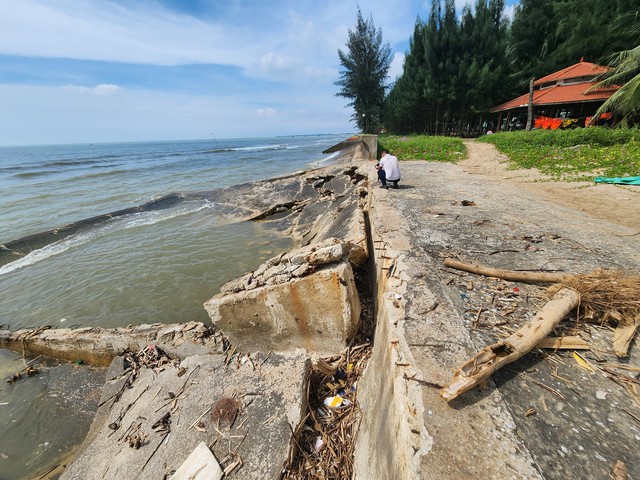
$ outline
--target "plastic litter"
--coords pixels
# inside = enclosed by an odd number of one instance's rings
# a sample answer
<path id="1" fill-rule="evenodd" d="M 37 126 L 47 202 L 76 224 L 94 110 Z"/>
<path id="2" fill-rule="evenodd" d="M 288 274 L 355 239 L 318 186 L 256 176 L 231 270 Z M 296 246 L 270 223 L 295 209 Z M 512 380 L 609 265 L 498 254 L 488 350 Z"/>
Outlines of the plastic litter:
<path id="1" fill-rule="evenodd" d="M 338 395 L 334 396 L 328 397 L 323 401 L 324 405 L 331 408 L 335 408 L 340 407 L 343 403 L 344 399 L 341 396 Z"/>
<path id="2" fill-rule="evenodd" d="M 346 399 L 339 395 L 327 397 L 324 401 L 324 405 L 330 408 L 338 408 L 342 406 L 347 406 L 351 405 L 351 400 Z"/>

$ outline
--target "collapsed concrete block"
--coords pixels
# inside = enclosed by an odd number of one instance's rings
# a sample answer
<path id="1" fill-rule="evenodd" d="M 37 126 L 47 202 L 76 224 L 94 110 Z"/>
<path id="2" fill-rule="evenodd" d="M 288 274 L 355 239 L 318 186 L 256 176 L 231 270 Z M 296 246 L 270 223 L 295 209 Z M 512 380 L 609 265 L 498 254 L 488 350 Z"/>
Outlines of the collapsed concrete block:
<path id="1" fill-rule="evenodd" d="M 223 355 L 192 356 L 182 361 L 178 367 L 166 366 L 162 369 L 141 368 L 130 388 L 120 388 L 121 396 L 113 397 L 114 388 L 104 389 L 99 410 L 90 432 L 72 463 L 67 467 L 61 478 L 67 480 L 168 478 L 179 469 L 201 442 L 211 447 L 212 453 L 224 469 L 239 458 L 243 465 L 232 478 L 254 479 L 277 478 L 290 450 L 291 431 L 298 425 L 306 408 L 306 383 L 310 362 L 306 353 L 300 350 L 288 353 L 234 356 L 228 364 Z M 126 373 L 121 370 L 116 382 Z M 227 457 L 233 451 L 235 456 Z"/>
<path id="2" fill-rule="evenodd" d="M 240 351 L 280 351 L 299 347 L 318 352 L 336 352 L 342 350 L 359 327 L 360 306 L 352 269 L 348 261 L 334 265 L 325 267 L 310 275 L 277 285 L 271 285 L 236 293 L 217 295 L 205 303 L 205 308 L 214 323 Z"/>
<path id="3" fill-rule="evenodd" d="M 43 327 L 14 331 L 0 330 L 0 347 L 22 352 L 26 350 L 33 354 L 43 355 L 70 361 L 81 360 L 85 363 L 97 365 L 108 366 L 116 356 L 121 355 L 125 350 L 138 351 L 150 344 L 154 344 L 171 356 L 182 358 L 191 355 L 199 354 L 220 353 L 222 349 L 222 340 L 210 332 L 209 327 L 199 322 L 190 322 L 181 324 L 144 324 L 135 326 L 112 328 L 87 327 L 74 329 L 58 329 Z"/>

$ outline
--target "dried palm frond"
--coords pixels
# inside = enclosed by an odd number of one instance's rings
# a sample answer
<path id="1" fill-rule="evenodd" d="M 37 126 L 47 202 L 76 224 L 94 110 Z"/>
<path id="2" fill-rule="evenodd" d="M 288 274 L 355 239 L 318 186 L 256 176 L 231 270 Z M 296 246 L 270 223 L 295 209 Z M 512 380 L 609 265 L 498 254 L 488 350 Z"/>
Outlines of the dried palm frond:
<path id="1" fill-rule="evenodd" d="M 568 276 L 563 279 L 562 283 L 555 284 L 549 288 L 549 292 L 553 294 L 563 287 L 573 288 L 581 295 L 579 315 L 580 320 L 604 323 L 617 323 L 633 319 L 640 311 L 640 275 L 625 275 L 624 271 L 614 270 L 598 269 L 590 273 Z"/>

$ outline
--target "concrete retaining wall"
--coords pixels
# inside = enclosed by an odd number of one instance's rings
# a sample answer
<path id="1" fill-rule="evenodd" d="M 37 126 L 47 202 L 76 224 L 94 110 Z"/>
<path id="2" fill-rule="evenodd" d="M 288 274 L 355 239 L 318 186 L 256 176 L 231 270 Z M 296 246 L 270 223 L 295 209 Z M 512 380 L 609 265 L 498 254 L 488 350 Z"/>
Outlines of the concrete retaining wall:
<path id="1" fill-rule="evenodd" d="M 407 382 L 404 376 L 404 365 L 413 363 L 403 330 L 405 282 L 400 273 L 403 269 L 402 252 L 391 249 L 388 244 L 389 234 L 385 226 L 390 219 L 372 205 L 369 209 L 370 236 L 373 247 L 372 268 L 375 278 L 373 289 L 376 322 L 375 341 L 372 356 L 359 383 L 358 400 L 360 404 L 362 415 L 354 459 L 354 478 L 359 479 L 419 479 L 420 457 L 431 448 L 431 440 L 427 433 L 422 420 L 424 409 L 419 383 Z"/>

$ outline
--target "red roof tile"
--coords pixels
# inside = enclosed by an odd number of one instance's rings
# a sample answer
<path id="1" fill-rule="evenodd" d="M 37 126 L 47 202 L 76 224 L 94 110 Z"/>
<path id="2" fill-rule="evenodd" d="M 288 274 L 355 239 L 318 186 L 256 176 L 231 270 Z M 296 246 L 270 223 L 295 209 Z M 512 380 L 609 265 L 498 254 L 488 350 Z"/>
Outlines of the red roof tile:
<path id="1" fill-rule="evenodd" d="M 596 76 L 604 73 L 608 71 L 609 67 L 603 66 L 588 62 L 581 61 L 578 63 L 573 65 L 539 79 L 534 82 L 535 86 L 546 83 L 573 78 Z"/>
<path id="2" fill-rule="evenodd" d="M 587 90 L 598 82 L 585 82 L 585 83 L 562 85 L 558 85 L 548 88 L 534 90 L 534 97 L 533 102 L 534 106 L 599 101 L 608 99 L 614 92 L 620 88 L 619 86 L 610 87 L 606 89 L 599 89 L 587 94 Z M 527 93 L 491 109 L 491 112 L 498 112 L 520 107 L 526 107 L 529 99 L 529 94 Z"/>

